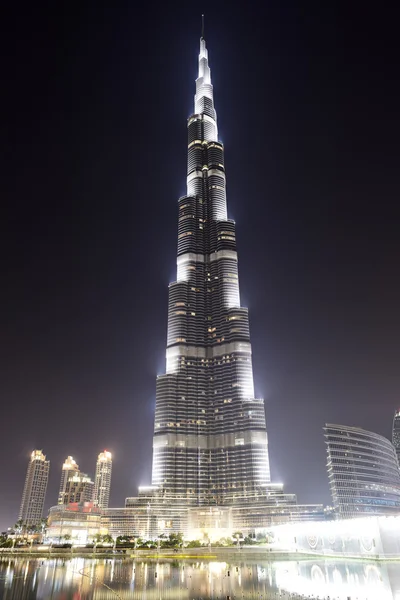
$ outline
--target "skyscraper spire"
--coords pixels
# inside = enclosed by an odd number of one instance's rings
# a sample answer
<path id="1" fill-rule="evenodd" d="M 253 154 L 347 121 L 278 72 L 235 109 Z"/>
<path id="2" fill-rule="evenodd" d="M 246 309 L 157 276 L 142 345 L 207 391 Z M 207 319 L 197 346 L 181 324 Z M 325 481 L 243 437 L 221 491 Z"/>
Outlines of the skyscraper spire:
<path id="1" fill-rule="evenodd" d="M 155 425 L 153 443 L 153 485 L 159 486 L 165 497 L 180 498 L 193 505 L 236 503 L 240 499 L 253 496 L 270 481 L 267 438 L 263 400 L 254 398 L 254 392 L 248 312 L 240 303 L 235 224 L 227 215 L 223 145 L 218 140 L 217 118 L 214 106 L 213 89 L 204 32 L 203 17 L 199 59 L 199 68 L 194 101 L 194 113 L 188 120 L 187 195 L 179 199 L 177 266 L 177 280 L 169 285 L 168 329 L 166 359 L 166 374 L 157 378 Z"/>
<path id="2" fill-rule="evenodd" d="M 201 39 L 204 39 L 204 14 L 202 14 L 202 26 Z"/>

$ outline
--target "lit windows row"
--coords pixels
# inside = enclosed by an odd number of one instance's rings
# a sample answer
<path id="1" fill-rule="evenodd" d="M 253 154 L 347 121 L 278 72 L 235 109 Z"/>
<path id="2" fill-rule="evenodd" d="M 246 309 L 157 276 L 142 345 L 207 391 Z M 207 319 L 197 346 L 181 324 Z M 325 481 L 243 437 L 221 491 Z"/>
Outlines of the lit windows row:
<path id="1" fill-rule="evenodd" d="M 156 428 L 167 427 L 175 427 L 180 428 L 182 424 L 183 425 L 205 425 L 208 423 L 204 420 L 198 420 L 193 419 L 189 420 L 182 420 L 179 422 L 156 423 Z"/>

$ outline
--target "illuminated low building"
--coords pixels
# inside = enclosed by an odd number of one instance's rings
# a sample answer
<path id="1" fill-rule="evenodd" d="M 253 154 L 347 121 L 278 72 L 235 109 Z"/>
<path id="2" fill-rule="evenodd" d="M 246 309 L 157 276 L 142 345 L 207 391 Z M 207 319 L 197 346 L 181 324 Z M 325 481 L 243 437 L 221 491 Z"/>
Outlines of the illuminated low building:
<path id="1" fill-rule="evenodd" d="M 322 520 L 325 516 L 324 509 L 322 504 L 303 505 L 298 505 L 296 494 L 285 493 L 283 484 L 271 484 L 266 485 L 250 498 L 245 501 L 239 497 L 231 500 L 233 519 L 233 523 L 234 529 L 238 529 L 247 533 L 254 533 L 258 528 L 272 526 L 270 525 L 315 520 Z"/>
<path id="2" fill-rule="evenodd" d="M 376 516 L 327 521 L 288 524 L 270 527 L 267 532 L 272 549 L 281 551 L 332 556 L 337 556 L 373 558 L 395 558 L 400 556 L 400 516 Z"/>
<path id="3" fill-rule="evenodd" d="M 237 494 L 225 498 L 226 504 L 196 507 L 188 505 L 185 498 L 176 495 L 173 499 L 154 486 L 139 487 L 139 497 L 126 498 L 125 507 L 131 510 L 131 525 L 136 528 L 129 533 L 154 539 L 162 533 L 181 532 L 186 539 L 210 539 L 214 541 L 231 536 L 234 531 L 241 530 L 245 535 L 254 534 L 257 528 L 279 524 L 309 520 L 323 520 L 325 516 L 322 504 L 310 505 L 298 505 L 296 495 L 285 493 L 283 483 L 274 484 L 270 483 L 259 489 L 257 493 L 243 497 Z M 110 509 L 105 515 L 114 510 L 116 522 L 118 514 L 123 515 L 123 509 Z M 126 513 L 123 518 L 128 518 Z"/>
<path id="4" fill-rule="evenodd" d="M 46 537 L 53 543 L 61 543 L 68 540 L 76 544 L 85 544 L 92 541 L 96 534 L 101 533 L 101 510 L 90 502 L 74 503 L 66 505 L 58 505 L 50 508 L 48 519 L 48 525 Z"/>
<path id="5" fill-rule="evenodd" d="M 141 524 L 146 522 L 146 516 L 145 507 L 142 512 L 131 508 L 108 508 L 102 510 L 101 523 L 102 529 L 106 530 L 108 534 L 115 538 L 120 536 L 137 537 L 141 537 L 141 532 L 145 531 L 146 527 Z"/>

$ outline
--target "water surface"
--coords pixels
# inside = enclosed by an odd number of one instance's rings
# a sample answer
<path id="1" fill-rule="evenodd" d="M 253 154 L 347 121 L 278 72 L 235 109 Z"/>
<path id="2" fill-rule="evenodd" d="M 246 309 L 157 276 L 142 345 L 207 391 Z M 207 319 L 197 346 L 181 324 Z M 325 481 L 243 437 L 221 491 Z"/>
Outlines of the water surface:
<path id="1" fill-rule="evenodd" d="M 356 600 L 400 600 L 400 563 L 351 562 L 326 560 L 288 561 L 271 562 L 238 560 L 230 562 L 202 561 L 198 560 L 148 562 L 125 559 L 89 559 L 76 557 L 72 559 L 40 559 L 4 558 L 0 558 L 0 599 L 5 600 L 106 600 L 130 599 L 137 600 L 239 600 L 251 599 L 265 600 L 281 598 L 294 600 L 306 598 Z"/>

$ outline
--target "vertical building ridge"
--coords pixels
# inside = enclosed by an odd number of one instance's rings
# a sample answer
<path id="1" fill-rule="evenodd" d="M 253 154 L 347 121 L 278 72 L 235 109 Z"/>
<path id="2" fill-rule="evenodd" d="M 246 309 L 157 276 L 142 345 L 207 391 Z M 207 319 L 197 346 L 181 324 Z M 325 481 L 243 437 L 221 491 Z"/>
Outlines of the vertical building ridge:
<path id="1" fill-rule="evenodd" d="M 201 35 L 193 113 L 188 120 L 187 194 L 178 200 L 177 278 L 169 287 L 168 324 L 166 359 L 166 373 L 157 379 L 153 456 L 152 482 L 167 497 L 178 497 L 193 505 L 222 504 L 253 496 L 270 481 L 267 435 L 263 400 L 254 398 L 252 358 L 247 308 L 241 306 L 240 299 L 235 222 L 227 217 L 226 182 L 223 145 L 219 140 L 213 88 L 206 41 Z"/>
<path id="2" fill-rule="evenodd" d="M 395 447 L 397 458 L 399 465 L 399 469 L 400 467 L 400 408 L 395 411 L 393 420 L 392 435 L 392 442 L 394 447 Z"/>

